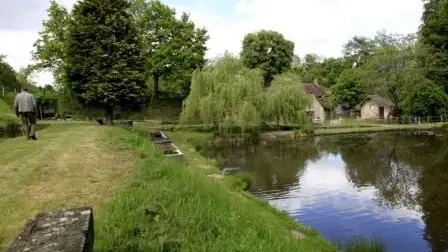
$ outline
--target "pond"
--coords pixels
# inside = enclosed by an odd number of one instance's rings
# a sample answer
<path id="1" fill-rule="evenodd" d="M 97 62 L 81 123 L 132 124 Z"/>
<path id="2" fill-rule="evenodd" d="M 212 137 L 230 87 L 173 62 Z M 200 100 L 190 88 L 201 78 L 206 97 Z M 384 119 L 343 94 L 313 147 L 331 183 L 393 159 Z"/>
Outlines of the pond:
<path id="1" fill-rule="evenodd" d="M 256 183 L 253 193 L 279 209 L 286 212 L 294 219 L 317 230 L 333 243 L 348 243 L 358 236 L 370 239 L 381 239 L 387 247 L 387 251 L 448 251 L 448 136 L 423 136 L 380 134 L 354 135 L 319 137 L 312 139 L 272 145 L 242 146 L 215 146 L 207 148 L 206 153 L 209 157 L 216 158 L 221 168 L 238 167 L 253 174 L 256 178 Z"/>

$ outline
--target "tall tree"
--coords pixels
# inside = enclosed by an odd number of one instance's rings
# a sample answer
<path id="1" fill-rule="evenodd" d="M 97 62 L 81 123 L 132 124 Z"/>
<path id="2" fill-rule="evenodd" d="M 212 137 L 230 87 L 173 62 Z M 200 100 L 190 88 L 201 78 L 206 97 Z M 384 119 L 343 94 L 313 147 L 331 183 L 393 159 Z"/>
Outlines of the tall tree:
<path id="1" fill-rule="evenodd" d="M 13 68 L 7 63 L 5 59 L 6 57 L 2 55 L 0 55 L 0 92 L 5 91 L 5 92 L 9 91 L 10 92 L 14 90 L 15 89 L 19 89 L 20 85 L 16 78 L 16 74 Z M 1 95 L 3 95 L 2 92 Z"/>
<path id="2" fill-rule="evenodd" d="M 444 92 L 442 88 L 436 85 L 430 81 L 426 81 L 410 87 L 408 94 L 404 100 L 403 104 L 404 112 L 409 115 L 424 116 L 437 116 L 442 115 L 446 116 L 448 111 L 448 95 Z"/>
<path id="3" fill-rule="evenodd" d="M 319 59 L 318 55 L 314 54 L 306 54 L 304 58 L 303 66 L 303 70 L 302 81 L 306 83 L 310 83 L 316 80 L 318 80 L 320 84 L 321 83 L 323 82 L 323 70 L 321 62 Z"/>
<path id="4" fill-rule="evenodd" d="M 336 84 L 339 77 L 345 69 L 350 69 L 351 67 L 347 65 L 346 61 L 342 58 L 326 58 L 322 63 L 323 73 L 325 81 L 323 84 L 328 87 L 330 87 Z"/>
<path id="5" fill-rule="evenodd" d="M 191 78 L 191 74 L 195 69 L 202 68 L 205 64 L 205 54 L 207 49 L 205 45 L 208 38 L 206 29 L 201 28 L 197 28 L 186 13 L 182 13 L 181 17 L 177 19 L 175 10 L 157 0 L 147 2 L 144 0 L 134 0 L 133 5 L 131 10 L 137 21 L 138 26 L 144 42 L 144 53 L 146 60 L 146 71 L 151 76 L 154 83 L 154 94 L 159 97 L 160 89 L 159 85 L 161 78 L 166 77 L 172 74 L 179 74 L 180 77 L 186 76 L 187 80 L 180 88 L 188 96 Z"/>
<path id="6" fill-rule="evenodd" d="M 365 80 L 369 85 L 369 91 L 388 97 L 398 108 L 404 97 L 404 92 L 409 85 L 415 84 L 415 81 L 420 80 L 420 71 L 415 66 L 415 56 L 414 52 L 415 44 L 415 36 L 409 35 L 405 36 L 396 37 L 396 39 L 387 39 L 395 42 L 387 43 L 376 49 L 374 55 L 369 58 L 362 67 L 365 74 Z"/>
<path id="7" fill-rule="evenodd" d="M 66 46 L 65 42 L 70 23 L 70 15 L 67 10 L 63 6 L 58 4 L 55 0 L 52 0 L 48 11 L 48 19 L 42 22 L 43 30 L 39 34 L 39 39 L 34 43 L 33 58 L 37 63 L 34 67 L 37 70 L 51 70 L 56 80 L 56 83 L 61 84 L 63 78 L 62 75 L 63 74 L 62 67 L 65 61 L 66 50 Z"/>
<path id="8" fill-rule="evenodd" d="M 427 78 L 444 87 L 445 90 L 448 94 L 448 85 L 446 81 L 448 78 L 448 1 L 432 0 L 427 0 L 424 6 L 424 10 L 422 18 L 423 23 L 420 28 L 420 41 L 422 45 L 421 49 L 422 49 L 420 60 L 420 62 L 425 69 Z"/>
<path id="9" fill-rule="evenodd" d="M 291 68 L 291 66 L 294 54 L 294 43 L 284 38 L 282 34 L 275 31 L 269 31 L 263 30 L 261 31 L 247 34 L 244 39 L 241 55 L 245 66 L 249 68 L 258 68 L 263 71 L 264 83 L 265 88 L 270 87 L 271 84 L 275 76 L 284 72 Z"/>
<path id="10" fill-rule="evenodd" d="M 105 113 L 106 124 L 112 124 L 114 109 L 138 109 L 145 105 L 148 98 L 148 94 L 144 79 L 144 60 L 142 56 L 140 38 L 132 17 L 128 10 L 130 4 L 125 0 L 83 0 L 74 5 L 72 21 L 68 32 L 66 60 L 64 67 L 69 89 L 79 102 L 85 106 L 104 109 Z"/>
<path id="11" fill-rule="evenodd" d="M 366 88 L 362 81 L 361 71 L 355 68 L 351 69 L 345 69 L 337 80 L 337 84 L 331 87 L 331 93 L 330 104 L 334 106 L 338 104 L 347 103 L 352 110 L 358 104 L 359 104 L 366 94 Z"/>
<path id="12" fill-rule="evenodd" d="M 303 66 L 305 70 L 306 72 L 315 66 L 319 63 L 319 59 L 318 55 L 314 54 L 306 54 L 304 58 L 304 61 Z"/>
<path id="13" fill-rule="evenodd" d="M 345 44 L 343 52 L 347 60 L 351 62 L 352 65 L 358 67 L 362 65 L 374 52 L 375 44 L 370 38 L 362 36 L 355 36 Z"/>

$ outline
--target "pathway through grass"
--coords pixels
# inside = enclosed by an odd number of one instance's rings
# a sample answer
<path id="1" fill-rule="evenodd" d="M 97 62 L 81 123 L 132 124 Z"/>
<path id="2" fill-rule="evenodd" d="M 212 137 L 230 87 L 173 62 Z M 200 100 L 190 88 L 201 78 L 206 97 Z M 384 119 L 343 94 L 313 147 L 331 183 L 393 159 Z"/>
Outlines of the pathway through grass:
<path id="1" fill-rule="evenodd" d="M 33 217 L 37 212 L 75 206 L 90 205 L 97 206 L 106 199 L 110 198 L 114 189 L 128 182 L 134 165 L 135 156 L 128 151 L 120 150 L 106 139 L 110 128 L 93 125 L 53 125 L 37 133 L 40 140 L 33 142 L 27 141 L 22 138 L 7 139 L 0 142 L 0 211 L 3 215 L 0 219 L 0 251 L 3 251 L 20 231 L 27 219 Z"/>

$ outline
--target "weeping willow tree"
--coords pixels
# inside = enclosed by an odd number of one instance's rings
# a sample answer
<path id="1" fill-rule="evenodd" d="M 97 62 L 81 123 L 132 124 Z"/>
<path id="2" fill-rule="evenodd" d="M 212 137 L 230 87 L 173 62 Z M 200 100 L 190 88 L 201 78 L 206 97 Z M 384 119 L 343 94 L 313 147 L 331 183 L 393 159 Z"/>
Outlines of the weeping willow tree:
<path id="1" fill-rule="evenodd" d="M 288 74 L 278 76 L 274 81 L 272 86 L 268 91 L 263 91 L 263 75 L 260 71 L 246 68 L 240 60 L 229 55 L 225 55 L 213 65 L 202 70 L 194 72 L 192 78 L 191 92 L 185 103 L 185 106 L 181 115 L 181 122 L 185 124 L 200 120 L 203 124 L 213 125 L 220 135 L 229 136 L 236 128 L 242 133 L 253 132 L 260 128 L 262 120 L 299 124 L 306 122 L 305 113 L 309 100 L 301 87 L 299 80 Z"/>
<path id="2" fill-rule="evenodd" d="M 300 83 L 300 79 L 294 74 L 286 73 L 276 77 L 273 82 L 271 89 L 263 94 L 261 99 L 262 103 L 261 106 L 264 119 L 271 122 L 275 122 L 278 127 L 281 123 L 288 125 L 302 126 L 308 123 L 306 111 L 311 103 L 311 98 L 305 92 L 303 87 Z"/>
<path id="3" fill-rule="evenodd" d="M 221 134 L 229 134 L 232 129 L 239 128 L 244 132 L 257 127 L 261 124 L 261 115 L 257 106 L 259 104 L 258 100 L 263 91 L 261 84 L 263 80 L 262 73 L 258 70 L 251 70 L 244 67 L 241 61 L 229 55 L 225 55 L 223 58 L 216 62 L 216 64 L 200 71 L 194 72 L 192 78 L 191 92 L 186 101 L 184 109 L 181 116 L 181 122 L 186 123 L 194 121 L 198 119 L 205 124 L 210 124 L 216 127 Z"/>

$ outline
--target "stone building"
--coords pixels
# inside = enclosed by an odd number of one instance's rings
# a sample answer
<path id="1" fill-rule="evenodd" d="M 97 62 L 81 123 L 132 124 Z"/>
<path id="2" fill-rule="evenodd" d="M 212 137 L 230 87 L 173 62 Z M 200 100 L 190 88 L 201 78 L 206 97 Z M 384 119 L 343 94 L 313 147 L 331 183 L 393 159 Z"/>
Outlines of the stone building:
<path id="1" fill-rule="evenodd" d="M 324 106 L 323 99 L 325 97 L 326 93 L 324 89 L 315 81 L 314 83 L 308 83 L 304 84 L 304 88 L 307 94 L 311 95 L 312 97 L 312 103 L 309 109 L 308 108 L 308 112 L 311 116 L 314 122 L 315 121 L 319 121 L 323 122 L 326 118 L 326 114 Z"/>
<path id="2" fill-rule="evenodd" d="M 376 95 L 369 95 L 358 105 L 360 109 L 361 113 L 361 119 L 384 119 L 391 115 L 394 109 L 394 105 L 389 99 Z"/>

